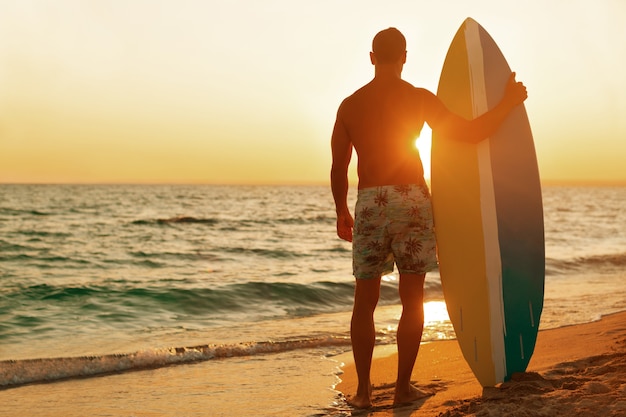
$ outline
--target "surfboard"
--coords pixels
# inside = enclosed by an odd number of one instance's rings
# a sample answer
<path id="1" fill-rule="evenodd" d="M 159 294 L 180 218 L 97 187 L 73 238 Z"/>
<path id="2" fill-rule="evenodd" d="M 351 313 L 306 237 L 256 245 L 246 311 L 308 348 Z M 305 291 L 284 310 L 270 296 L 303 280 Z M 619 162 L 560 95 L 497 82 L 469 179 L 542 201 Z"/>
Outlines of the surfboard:
<path id="1" fill-rule="evenodd" d="M 496 133 L 478 144 L 469 144 L 443 136 L 434 130 L 431 154 L 431 187 L 440 272 L 445 301 L 463 355 L 482 386 L 493 386 L 509 379 L 513 373 L 525 371 L 534 350 L 543 303 L 545 272 L 545 256 L 542 199 L 539 173 L 532 134 L 526 110 L 522 103 L 512 111 Z M 473 119 L 493 107 L 501 100 L 511 70 L 501 51 L 486 30 L 473 19 L 469 18 L 463 22 L 451 43 L 441 73 L 437 95 L 450 110 L 468 119 Z"/>

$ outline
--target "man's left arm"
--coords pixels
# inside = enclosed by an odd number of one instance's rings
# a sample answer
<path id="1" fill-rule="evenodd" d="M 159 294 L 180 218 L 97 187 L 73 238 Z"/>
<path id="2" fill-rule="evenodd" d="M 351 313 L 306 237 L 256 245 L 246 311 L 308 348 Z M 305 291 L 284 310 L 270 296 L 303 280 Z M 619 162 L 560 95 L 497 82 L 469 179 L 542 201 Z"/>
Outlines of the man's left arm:
<path id="1" fill-rule="evenodd" d="M 432 129 L 441 132 L 446 136 L 471 143 L 477 143 L 488 137 L 494 133 L 505 119 L 513 108 L 522 103 L 527 97 L 526 87 L 520 82 L 515 82 L 515 73 L 512 72 L 507 82 L 503 99 L 492 109 L 472 120 L 467 120 L 449 111 L 437 97 L 431 94 L 424 97 L 427 101 L 426 108 L 431 113 L 426 116 L 426 121 Z"/>

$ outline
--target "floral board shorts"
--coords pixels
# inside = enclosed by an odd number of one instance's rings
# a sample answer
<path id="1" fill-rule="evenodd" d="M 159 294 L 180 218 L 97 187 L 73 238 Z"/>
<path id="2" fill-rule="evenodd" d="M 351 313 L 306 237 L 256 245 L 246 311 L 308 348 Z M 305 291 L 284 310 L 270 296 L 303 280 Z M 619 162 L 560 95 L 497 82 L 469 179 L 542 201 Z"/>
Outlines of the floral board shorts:
<path id="1" fill-rule="evenodd" d="M 400 273 L 410 273 L 421 274 L 437 268 L 436 245 L 430 194 L 426 184 L 410 184 L 373 187 L 359 190 L 355 211 L 355 223 L 353 231 L 353 274 L 358 279 L 372 279 L 393 272 L 395 262 Z"/>

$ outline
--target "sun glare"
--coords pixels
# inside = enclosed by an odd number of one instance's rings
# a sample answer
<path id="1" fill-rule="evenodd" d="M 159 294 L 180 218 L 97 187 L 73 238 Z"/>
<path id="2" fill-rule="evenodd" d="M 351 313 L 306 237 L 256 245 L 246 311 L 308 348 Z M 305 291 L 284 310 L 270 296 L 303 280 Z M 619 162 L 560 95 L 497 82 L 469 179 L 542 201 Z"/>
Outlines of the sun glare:
<path id="1" fill-rule="evenodd" d="M 431 170 L 431 166 L 430 162 L 431 152 L 432 132 L 430 128 L 425 125 L 422 130 L 415 142 L 415 145 L 419 152 L 422 162 L 424 170 L 424 175 L 426 179 L 430 179 Z"/>
<path id="2" fill-rule="evenodd" d="M 441 301 L 432 301 L 424 303 L 424 317 L 425 323 L 438 323 L 448 321 L 450 321 L 445 302 Z"/>

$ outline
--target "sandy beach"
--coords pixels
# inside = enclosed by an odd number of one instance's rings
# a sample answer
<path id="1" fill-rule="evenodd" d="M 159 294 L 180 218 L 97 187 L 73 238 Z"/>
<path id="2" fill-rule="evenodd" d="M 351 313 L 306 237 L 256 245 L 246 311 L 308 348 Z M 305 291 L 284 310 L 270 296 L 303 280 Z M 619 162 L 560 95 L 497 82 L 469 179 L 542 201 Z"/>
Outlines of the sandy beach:
<path id="1" fill-rule="evenodd" d="M 441 341 L 422 345 L 413 374 L 413 381 L 419 388 L 435 392 L 433 396 L 406 406 L 393 408 L 392 403 L 397 358 L 395 354 L 376 357 L 373 364 L 373 409 L 353 411 L 352 415 L 379 417 L 385 416 L 404 417 L 436 416 L 440 417 L 483 416 L 535 417 L 540 416 L 626 416 L 626 312 L 606 316 L 596 322 L 543 331 L 539 334 L 535 352 L 526 372 L 514 376 L 513 380 L 492 388 L 481 388 L 464 360 L 456 341 Z M 337 389 L 349 397 L 356 391 L 356 375 L 352 362 L 346 365 Z"/>

